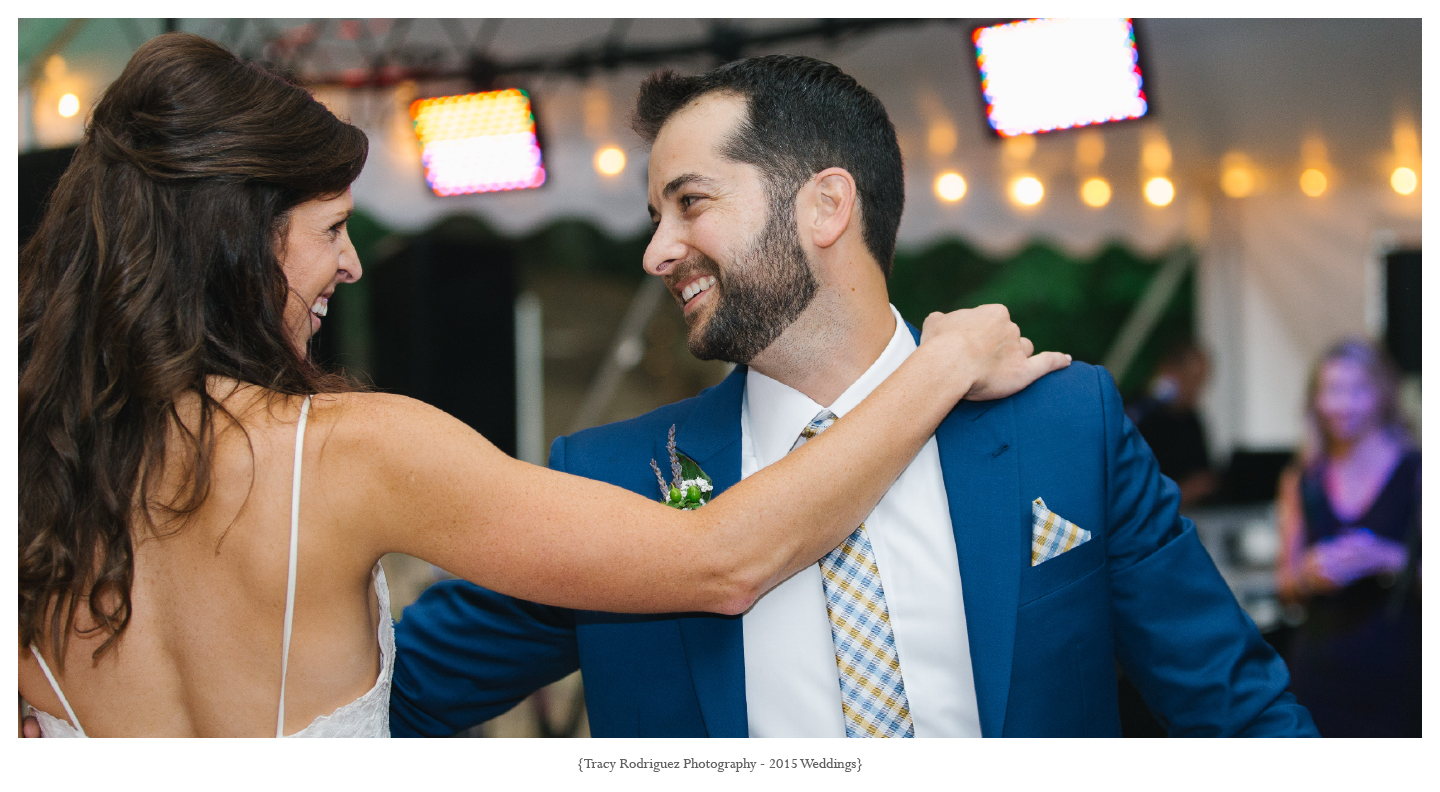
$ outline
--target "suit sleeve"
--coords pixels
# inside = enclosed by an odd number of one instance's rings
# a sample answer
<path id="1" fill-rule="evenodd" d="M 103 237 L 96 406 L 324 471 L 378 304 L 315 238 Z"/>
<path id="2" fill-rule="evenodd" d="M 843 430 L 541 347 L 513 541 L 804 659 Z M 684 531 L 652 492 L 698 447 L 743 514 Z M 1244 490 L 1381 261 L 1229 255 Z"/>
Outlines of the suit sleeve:
<path id="1" fill-rule="evenodd" d="M 396 627 L 397 654 L 391 693 L 390 722 L 391 736 L 449 736 L 506 712 L 534 691 L 575 671 L 579 665 L 573 612 L 505 596 L 466 581 L 450 580 L 432 585 L 417 601 L 405 609 Z M 564 470 L 564 438 L 557 438 L 551 449 L 551 468 Z"/>
<path id="2" fill-rule="evenodd" d="M 1097 368 L 1105 423 L 1108 544 L 1116 649 L 1119 662 L 1171 736 L 1319 736 L 1308 712 L 1287 690 L 1289 677 L 1285 664 L 1242 610 L 1198 538 L 1193 523 L 1179 514 L 1180 489 L 1160 473 L 1154 456 L 1123 411 L 1120 396 L 1109 373 Z"/>

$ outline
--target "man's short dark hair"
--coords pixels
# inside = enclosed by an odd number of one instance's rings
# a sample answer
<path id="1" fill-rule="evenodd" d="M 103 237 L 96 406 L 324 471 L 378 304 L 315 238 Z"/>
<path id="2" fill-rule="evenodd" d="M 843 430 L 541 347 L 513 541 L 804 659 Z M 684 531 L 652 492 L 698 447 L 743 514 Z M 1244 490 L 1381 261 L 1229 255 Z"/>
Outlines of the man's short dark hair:
<path id="1" fill-rule="evenodd" d="M 755 165 L 765 173 L 772 210 L 790 208 L 799 189 L 816 173 L 835 166 L 849 171 L 856 181 L 865 244 L 888 278 L 893 261 L 897 233 L 904 202 L 903 163 L 894 128 L 880 100 L 833 64 L 807 57 L 773 55 L 735 61 L 698 76 L 681 76 L 668 69 L 653 73 L 642 83 L 632 123 L 634 130 L 651 145 L 666 122 L 690 101 L 714 92 L 731 92 L 746 99 L 748 114 L 721 152 L 730 159 Z"/>

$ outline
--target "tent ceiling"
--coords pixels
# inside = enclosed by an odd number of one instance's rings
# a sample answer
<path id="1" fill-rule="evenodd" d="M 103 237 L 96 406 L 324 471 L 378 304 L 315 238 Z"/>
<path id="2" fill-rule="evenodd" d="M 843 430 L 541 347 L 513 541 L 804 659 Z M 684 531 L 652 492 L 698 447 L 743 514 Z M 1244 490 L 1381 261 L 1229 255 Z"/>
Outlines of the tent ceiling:
<path id="1" fill-rule="evenodd" d="M 1323 135 L 1335 156 L 1357 158 L 1389 147 L 1390 122 L 1397 112 L 1420 116 L 1420 20 L 1302 20 L 1145 19 L 1141 23 L 1142 44 L 1147 50 L 1156 115 L 1179 153 L 1213 158 L 1238 145 L 1267 158 L 1295 158 L 1304 135 Z M 486 46 L 487 55 L 503 62 L 552 57 L 597 47 L 613 36 L 627 46 L 654 46 L 702 40 L 714 20 L 678 19 L 599 20 L 593 19 L 421 20 L 410 22 L 395 52 L 460 69 L 466 42 Z M 936 23 L 874 34 L 883 38 L 902 36 L 914 40 L 915 46 L 867 47 L 864 37 L 849 37 L 837 45 L 818 40 L 782 48 L 852 62 L 844 53 L 864 50 L 863 71 L 881 82 L 958 83 L 947 93 L 974 105 L 974 78 L 966 59 L 968 24 Z M 179 20 L 178 28 L 218 39 L 246 54 L 258 54 L 264 40 L 301 40 L 318 32 L 308 63 L 326 70 L 363 69 L 395 34 L 394 20 Z M 164 29 L 165 19 L 111 20 L 90 20 L 61 52 L 75 67 L 92 69 L 101 85 L 114 77 L 136 45 Z M 66 19 L 20 19 L 18 52 L 22 80 L 30 72 L 31 62 L 65 27 Z M 761 33 L 816 20 L 729 20 L 741 30 Z M 703 52 L 675 66 L 699 70 L 710 64 Z M 878 94 L 895 93 L 872 83 Z"/>

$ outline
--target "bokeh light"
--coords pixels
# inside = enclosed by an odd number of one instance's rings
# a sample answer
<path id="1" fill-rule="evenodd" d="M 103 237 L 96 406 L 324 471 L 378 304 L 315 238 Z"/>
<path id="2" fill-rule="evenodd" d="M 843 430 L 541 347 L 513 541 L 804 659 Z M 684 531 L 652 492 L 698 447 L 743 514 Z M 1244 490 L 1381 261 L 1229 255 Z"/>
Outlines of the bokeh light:
<path id="1" fill-rule="evenodd" d="M 58 112 L 62 117 L 69 118 L 74 116 L 79 112 L 80 104 L 78 97 L 72 93 L 66 93 L 60 99 L 58 105 Z"/>
<path id="2" fill-rule="evenodd" d="M 1392 174 L 1390 182 L 1393 189 L 1398 193 L 1402 195 L 1408 195 L 1414 192 L 1418 186 L 1418 178 L 1416 173 L 1411 168 L 1405 167 L 1400 167 L 1395 169 Z"/>
<path id="3" fill-rule="evenodd" d="M 1044 187 L 1038 178 L 1031 176 L 1024 176 L 1013 181 L 1011 187 L 1011 195 L 1014 201 L 1023 206 L 1034 206 L 1040 203 L 1044 196 Z"/>
<path id="4" fill-rule="evenodd" d="M 1144 167 L 1152 172 L 1163 172 L 1168 171 L 1172 163 L 1172 152 L 1167 140 L 1162 136 L 1157 134 L 1151 136 L 1144 144 L 1142 150 L 1142 163 Z"/>
<path id="5" fill-rule="evenodd" d="M 1153 177 L 1145 183 L 1144 192 L 1146 199 L 1153 205 L 1160 207 L 1169 205 L 1175 197 L 1175 189 L 1173 183 L 1166 177 Z"/>
<path id="6" fill-rule="evenodd" d="M 412 103 L 410 111 L 416 133 L 421 143 L 426 180 L 437 195 L 445 196 L 539 187 L 546 179 L 528 94 L 518 88 L 497 91 L 421 99 Z"/>
<path id="7" fill-rule="evenodd" d="M 1302 192 L 1311 197 L 1318 197 L 1326 191 L 1328 184 L 1328 180 L 1325 174 L 1318 169 L 1310 168 L 1302 172 L 1299 182 Z"/>
<path id="8" fill-rule="evenodd" d="M 1089 206 L 1099 208 L 1107 205 L 1111 198 L 1112 192 L 1111 187 L 1105 179 L 1098 177 L 1093 177 L 1086 180 L 1082 185 L 1080 194 L 1083 202 Z"/>
<path id="9" fill-rule="evenodd" d="M 948 171 L 941 174 L 936 178 L 934 186 L 936 195 L 943 201 L 953 203 L 962 199 L 967 192 L 967 185 L 964 179 L 958 172 Z"/>
<path id="10" fill-rule="evenodd" d="M 1247 159 L 1242 155 L 1232 153 L 1226 156 L 1222 162 L 1221 189 L 1229 198 L 1242 198 L 1250 195 L 1256 190 L 1256 176 Z"/>
<path id="11" fill-rule="evenodd" d="M 598 172 L 607 176 L 613 176 L 622 172 L 626 164 L 626 155 L 619 147 L 610 146 L 599 149 L 595 158 L 595 167 Z"/>

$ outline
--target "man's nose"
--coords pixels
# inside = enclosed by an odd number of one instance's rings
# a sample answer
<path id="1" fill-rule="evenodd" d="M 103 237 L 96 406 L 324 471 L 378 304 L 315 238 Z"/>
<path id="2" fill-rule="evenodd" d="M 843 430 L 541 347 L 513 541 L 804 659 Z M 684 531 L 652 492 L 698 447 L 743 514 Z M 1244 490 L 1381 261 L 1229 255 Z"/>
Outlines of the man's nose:
<path id="1" fill-rule="evenodd" d="M 666 223 L 660 223 L 646 248 L 642 261 L 644 270 L 651 275 L 663 276 L 672 271 L 677 263 L 684 260 L 686 253 L 686 247 L 670 229 Z"/>

